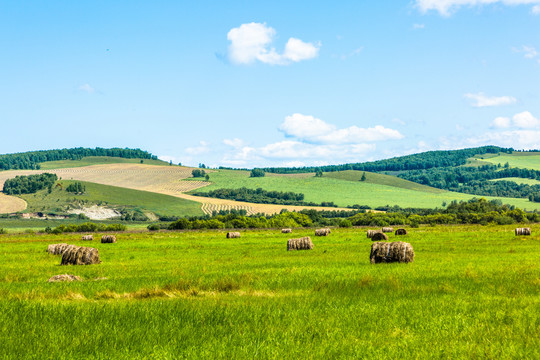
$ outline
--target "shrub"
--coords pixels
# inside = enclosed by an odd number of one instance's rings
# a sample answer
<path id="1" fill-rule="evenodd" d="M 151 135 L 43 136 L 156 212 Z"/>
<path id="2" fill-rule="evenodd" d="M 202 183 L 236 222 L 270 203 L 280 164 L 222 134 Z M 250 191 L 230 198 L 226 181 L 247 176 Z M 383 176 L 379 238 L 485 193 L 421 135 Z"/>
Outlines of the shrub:
<path id="1" fill-rule="evenodd" d="M 257 169 L 257 168 L 251 171 L 250 177 L 263 177 L 265 176 L 265 172 L 261 169 Z"/>
<path id="2" fill-rule="evenodd" d="M 339 226 L 340 227 L 347 228 L 352 227 L 352 225 L 351 221 L 347 219 L 344 219 L 340 221 Z"/>
<path id="3" fill-rule="evenodd" d="M 155 231 L 160 230 L 160 226 L 156 224 L 152 224 L 150 225 L 146 228 L 150 231 Z"/>

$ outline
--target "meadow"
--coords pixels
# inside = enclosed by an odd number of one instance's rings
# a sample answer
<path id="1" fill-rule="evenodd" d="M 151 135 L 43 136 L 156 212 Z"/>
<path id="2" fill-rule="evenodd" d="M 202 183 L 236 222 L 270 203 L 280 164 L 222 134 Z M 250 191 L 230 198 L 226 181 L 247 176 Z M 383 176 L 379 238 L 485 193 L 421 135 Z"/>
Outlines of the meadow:
<path id="1" fill-rule="evenodd" d="M 363 172 L 359 171 L 351 171 L 324 173 L 323 177 L 316 177 L 312 174 L 276 175 L 267 173 L 265 177 L 250 178 L 247 171 L 220 170 L 210 175 L 211 185 L 197 190 L 204 192 L 221 188 L 228 188 L 235 189 L 243 187 L 254 189 L 259 188 L 276 191 L 291 191 L 297 193 L 304 193 L 306 202 L 333 202 L 341 207 L 356 205 L 367 205 L 373 208 L 388 205 L 397 205 L 402 207 L 429 208 L 441 208 L 443 203 L 448 203 L 453 200 L 466 201 L 476 197 L 483 197 L 489 200 L 500 199 L 503 203 L 529 210 L 540 209 L 540 204 L 530 202 L 526 199 L 479 196 L 436 189 L 391 176 L 366 172 L 366 181 L 359 181 Z"/>
<path id="2" fill-rule="evenodd" d="M 203 215 L 200 204 L 195 202 L 172 196 L 145 191 L 135 190 L 114 186 L 104 185 L 88 182 L 81 182 L 85 187 L 85 193 L 80 195 L 73 194 L 64 190 L 69 185 L 76 181 L 65 180 L 61 180 L 62 188 L 57 187 L 53 188 L 52 193 L 48 194 L 48 190 L 41 190 L 34 194 L 21 195 L 20 197 L 28 203 L 27 212 L 63 212 L 67 206 L 88 206 L 92 204 L 102 204 L 111 207 L 139 210 L 165 216 L 174 216 Z"/>
<path id="3" fill-rule="evenodd" d="M 80 241 L 80 235 L 0 235 L 2 258 L 0 267 L 0 358 L 26 359 L 66 358 L 116 359 L 285 358 L 289 359 L 368 358 L 536 359 L 540 357 L 540 251 L 538 229 L 533 226 L 533 237 L 515 237 L 511 226 L 449 226 L 409 229 L 409 234 L 398 239 L 412 243 L 416 255 L 413 264 L 369 264 L 370 242 L 363 229 L 333 229 L 329 237 L 313 237 L 313 229 L 294 229 L 293 237 L 311 235 L 315 245 L 312 251 L 286 252 L 286 243 L 290 235 L 274 230 L 243 231 L 241 239 L 226 239 L 224 231 L 159 232 L 120 233 L 116 244 Z M 47 245 L 61 242 L 99 248 L 102 264 L 87 266 L 60 266 L 60 257 L 46 254 Z M 65 273 L 82 276 L 85 281 L 68 283 L 47 283 L 48 277 Z"/>
<path id="4" fill-rule="evenodd" d="M 512 154 L 503 154 L 498 156 L 492 157 L 487 157 L 480 161 L 484 161 L 495 165 L 508 163 L 512 167 L 532 169 L 536 170 L 540 170 L 540 153 L 536 152 L 517 152 Z"/>

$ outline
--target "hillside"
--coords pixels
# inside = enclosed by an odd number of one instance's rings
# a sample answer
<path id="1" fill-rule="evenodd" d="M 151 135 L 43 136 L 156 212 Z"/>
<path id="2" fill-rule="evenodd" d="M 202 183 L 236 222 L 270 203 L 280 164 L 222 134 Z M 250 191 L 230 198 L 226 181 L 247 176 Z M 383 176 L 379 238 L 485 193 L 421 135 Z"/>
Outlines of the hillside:
<path id="1" fill-rule="evenodd" d="M 64 160 L 41 162 L 39 166 L 41 170 L 61 169 L 88 166 L 94 165 L 117 164 L 123 163 L 138 164 L 153 165 L 170 166 L 170 164 L 164 161 L 156 159 L 127 158 L 100 156 L 90 156 L 75 160 Z"/>
<path id="2" fill-rule="evenodd" d="M 484 162 L 495 165 L 508 163 L 510 167 L 522 168 L 529 169 L 540 170 L 540 152 L 517 152 L 510 154 L 502 154 L 497 156 L 491 157 L 487 157 L 480 160 Z"/>

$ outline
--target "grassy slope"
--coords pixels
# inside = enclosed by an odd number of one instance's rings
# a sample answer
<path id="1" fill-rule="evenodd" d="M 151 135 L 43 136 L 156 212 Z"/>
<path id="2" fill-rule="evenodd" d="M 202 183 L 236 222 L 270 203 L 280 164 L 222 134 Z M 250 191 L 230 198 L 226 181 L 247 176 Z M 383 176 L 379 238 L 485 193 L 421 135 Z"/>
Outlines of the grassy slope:
<path id="1" fill-rule="evenodd" d="M 45 170 L 67 168 L 81 167 L 85 166 L 105 164 L 126 163 L 134 163 L 139 164 L 142 159 L 130 159 L 115 157 L 111 157 L 93 156 L 91 157 L 85 157 L 80 160 L 69 160 L 53 161 L 40 163 L 41 169 Z M 169 166 L 169 163 L 159 160 L 143 159 L 143 164 L 150 165 L 165 165 Z"/>
<path id="2" fill-rule="evenodd" d="M 443 193 L 446 191 L 439 189 L 419 184 L 393 176 L 376 173 L 358 171 L 350 170 L 345 171 L 324 173 L 324 177 L 352 181 L 360 181 L 363 173 L 365 173 L 366 177 L 365 183 L 376 184 L 390 186 L 405 189 L 425 192 L 430 193 Z"/>
<path id="3" fill-rule="evenodd" d="M 532 152 L 530 153 L 521 153 L 505 154 L 498 156 L 484 159 L 483 161 L 496 165 L 499 164 L 504 165 L 507 161 L 511 167 L 524 168 L 532 169 L 536 170 L 540 170 L 540 153 L 536 152 Z"/>
<path id="4" fill-rule="evenodd" d="M 66 206 L 75 202 L 87 202 L 88 204 L 103 203 L 114 206 L 133 208 L 137 208 L 155 213 L 161 215 L 173 215 L 177 216 L 192 215 L 203 215 L 199 204 L 195 202 L 171 196 L 149 192 L 129 189 L 119 187 L 103 185 L 87 182 L 82 182 L 86 187 L 86 193 L 82 195 L 75 195 L 54 187 L 52 194 L 48 194 L 48 190 L 42 190 L 35 194 L 22 195 L 21 198 L 27 201 L 28 205 L 26 212 L 47 211 L 62 211 Z M 61 180 L 64 189 L 73 181 Z"/>
<path id="5" fill-rule="evenodd" d="M 371 358 L 531 359 L 540 357 L 539 311 L 540 236 L 520 238 L 513 236 L 513 226 L 476 227 L 425 227 L 413 230 L 404 238 L 414 246 L 415 263 L 370 265 L 369 260 L 370 243 L 362 230 L 335 229 L 329 237 L 315 239 L 314 251 L 286 252 L 285 245 L 289 235 L 271 231 L 244 231 L 241 239 L 225 239 L 225 232 L 207 232 L 120 234 L 116 245 L 82 242 L 79 235 L 47 236 L 0 236 L 3 257 L 0 267 L 0 358 L 178 358 L 201 359 L 286 358 L 290 359 Z M 45 253 L 46 245 L 60 241 L 99 248 L 101 265 L 59 267 L 60 258 Z M 46 283 L 49 277 L 66 272 L 81 276 L 88 281 L 71 283 Z M 295 236 L 312 235 L 312 230 L 297 230 Z"/>
<path id="6" fill-rule="evenodd" d="M 260 187 L 266 190 L 283 191 L 291 191 L 305 194 L 305 201 L 309 201 L 319 203 L 323 201 L 333 201 L 339 206 L 345 206 L 357 204 L 366 205 L 373 207 L 389 205 L 398 205 L 404 207 L 430 208 L 441 207 L 443 202 L 448 203 L 453 200 L 468 200 L 476 196 L 466 194 L 444 191 L 440 192 L 432 190 L 426 191 L 418 191 L 405 188 L 357 181 L 344 180 L 325 176 L 317 178 L 311 174 L 289 175 L 282 176 L 276 175 L 270 175 L 260 178 L 249 178 L 249 172 L 243 171 L 221 170 L 210 175 L 210 180 L 213 184 L 199 190 L 206 191 L 221 188 L 236 188 L 245 187 L 253 189 Z M 484 197 L 488 199 L 500 199 L 505 203 L 511 204 L 523 209 L 540 209 L 540 204 L 530 202 L 526 199 Z M 404 182 L 399 181 L 402 186 L 406 186 Z"/>
<path id="7" fill-rule="evenodd" d="M 537 185 L 540 185 L 540 181 L 538 180 L 525 178 L 509 177 L 510 178 L 505 178 L 489 180 L 490 181 L 509 181 L 514 182 L 518 184 Z"/>

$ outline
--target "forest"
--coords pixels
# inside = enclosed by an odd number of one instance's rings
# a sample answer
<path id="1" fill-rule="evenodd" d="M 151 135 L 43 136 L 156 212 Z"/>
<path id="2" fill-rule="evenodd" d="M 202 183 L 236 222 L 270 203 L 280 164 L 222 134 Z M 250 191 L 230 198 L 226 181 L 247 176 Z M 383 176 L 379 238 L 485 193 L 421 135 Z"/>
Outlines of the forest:
<path id="1" fill-rule="evenodd" d="M 6 180 L 4 184 L 3 191 L 5 194 L 10 195 L 31 194 L 43 189 L 49 188 L 49 192 L 52 188 L 52 187 L 58 178 L 56 174 L 43 173 L 45 174 L 32 175 L 26 176 L 17 176 L 14 178 Z"/>
<path id="2" fill-rule="evenodd" d="M 104 156 L 126 158 L 157 159 L 157 156 L 153 155 L 149 152 L 138 149 L 120 148 L 113 148 L 107 149 L 98 147 L 94 149 L 88 148 L 59 149 L 55 150 L 36 151 L 20 153 L 0 155 L 0 170 L 35 169 L 40 169 L 40 163 L 49 161 L 68 160 L 78 160 L 90 156 Z"/>

